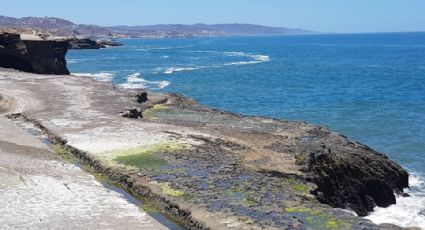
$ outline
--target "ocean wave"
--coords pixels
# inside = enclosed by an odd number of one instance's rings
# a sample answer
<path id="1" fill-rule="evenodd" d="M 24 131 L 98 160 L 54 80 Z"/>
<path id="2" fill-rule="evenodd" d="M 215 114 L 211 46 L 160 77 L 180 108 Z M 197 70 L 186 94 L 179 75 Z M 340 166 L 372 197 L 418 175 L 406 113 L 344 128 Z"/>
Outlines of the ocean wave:
<path id="1" fill-rule="evenodd" d="M 98 81 L 105 82 L 110 82 L 113 78 L 115 75 L 116 74 L 111 72 L 107 72 L 101 71 L 103 72 L 95 73 L 72 73 L 72 75 L 80 77 L 89 77 L 93 78 Z"/>
<path id="2" fill-rule="evenodd" d="M 171 83 L 167 81 L 149 81 L 145 79 L 142 78 L 140 73 L 136 72 L 136 73 L 128 75 L 126 82 L 118 85 L 119 87 L 129 89 L 162 89 L 166 87 Z"/>
<path id="3" fill-rule="evenodd" d="M 169 67 L 164 70 L 164 74 L 171 74 L 175 72 L 187 71 L 196 70 L 203 68 L 205 67 Z"/>
<path id="4" fill-rule="evenodd" d="M 143 51 L 156 50 L 166 50 L 173 49 L 173 47 L 147 47 L 145 48 L 140 48 L 135 50 L 139 51 Z"/>
<path id="5" fill-rule="evenodd" d="M 425 230 L 425 181 L 423 177 L 413 172 L 409 178 L 409 189 L 405 190 L 411 196 L 405 197 L 400 196 L 396 198 L 397 204 L 392 205 L 386 208 L 376 207 L 370 215 L 365 217 L 366 218 L 378 224 L 385 223 L 389 223 L 398 225 L 404 227 L 419 227 Z"/>
<path id="6" fill-rule="evenodd" d="M 254 54 L 242 52 L 229 51 L 224 52 L 216 51 L 195 51 L 193 52 L 202 53 L 210 53 L 221 54 L 226 56 L 237 57 L 243 57 L 251 59 L 252 60 L 244 61 L 232 62 L 226 63 L 220 66 L 220 67 L 224 66 L 241 65 L 246 65 L 257 64 L 270 61 L 270 57 L 267 55 L 258 54 Z M 216 66 L 211 66 L 214 67 L 218 67 Z"/>
<path id="7" fill-rule="evenodd" d="M 180 49 L 184 48 L 193 47 L 189 45 L 185 46 L 175 46 L 161 47 L 157 47 L 147 46 L 142 48 L 138 48 L 134 50 L 140 51 L 144 51 L 157 50 L 163 50 Z"/>
<path id="8" fill-rule="evenodd" d="M 223 64 L 226 66 L 237 65 L 244 65 L 257 64 L 270 61 L 270 57 L 266 55 L 250 55 L 249 57 L 254 59 L 251 61 L 247 61 L 233 62 Z"/>
<path id="9" fill-rule="evenodd" d="M 241 52 L 231 52 L 209 51 L 191 51 L 189 52 L 202 53 L 214 53 L 227 56 L 239 57 L 243 57 L 251 59 L 251 60 L 244 61 L 230 62 L 222 64 L 218 64 L 206 66 L 201 66 L 179 67 L 173 67 L 163 68 L 159 67 L 154 70 L 155 74 L 156 73 L 160 71 L 163 71 L 164 74 L 172 74 L 175 72 L 187 71 L 203 69 L 208 68 L 219 68 L 228 66 L 245 65 L 257 64 L 270 61 L 270 57 L 266 55 L 256 54 L 252 54 Z"/>

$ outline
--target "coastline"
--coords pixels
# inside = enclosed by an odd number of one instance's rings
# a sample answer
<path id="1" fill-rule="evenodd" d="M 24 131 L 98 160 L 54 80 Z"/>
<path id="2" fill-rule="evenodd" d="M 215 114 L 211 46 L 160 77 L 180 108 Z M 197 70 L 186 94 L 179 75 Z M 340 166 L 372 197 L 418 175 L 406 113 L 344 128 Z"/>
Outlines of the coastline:
<path id="1" fill-rule="evenodd" d="M 317 190 L 317 182 L 309 174 L 309 168 L 317 169 L 316 173 L 322 173 L 320 165 L 308 165 L 308 151 L 321 151 L 323 143 L 329 154 L 323 153 L 319 159 L 326 164 L 332 164 L 332 159 L 328 157 L 331 151 L 343 153 L 341 147 L 366 155 L 392 166 L 393 162 L 367 147 L 320 127 L 304 123 L 230 114 L 202 106 L 190 99 L 172 94 L 149 94 L 148 102 L 140 104 L 133 98 L 141 91 L 115 89 L 109 84 L 72 76 L 55 76 L 37 75 L 1 69 L 1 95 L 12 100 L 7 109 L 9 114 L 20 114 L 44 128 L 52 137 L 52 141 L 59 141 L 85 162 L 138 195 L 166 201 L 160 208 L 165 212 L 170 212 L 178 218 L 187 217 L 185 224 L 191 228 L 246 228 L 291 226 L 295 228 L 312 227 L 327 229 L 347 229 L 357 226 L 375 227 L 382 229 L 401 229 L 393 225 L 377 225 L 346 212 L 320 203 L 309 191 Z M 152 164 L 128 165 L 127 156 L 137 156 L 134 160 L 149 159 Z M 134 109 L 144 118 L 134 120 L 122 117 L 122 113 Z M 405 187 L 404 182 L 395 179 L 398 189 Z M 262 188 L 276 191 L 272 194 L 256 188 Z M 384 176 L 393 174 L 384 169 Z M 260 140 L 268 145 L 253 143 Z M 284 200 L 278 204 L 273 204 L 277 199 Z M 210 168 L 205 176 L 204 168 Z M 205 214 L 210 215 L 210 219 L 205 219 Z"/>

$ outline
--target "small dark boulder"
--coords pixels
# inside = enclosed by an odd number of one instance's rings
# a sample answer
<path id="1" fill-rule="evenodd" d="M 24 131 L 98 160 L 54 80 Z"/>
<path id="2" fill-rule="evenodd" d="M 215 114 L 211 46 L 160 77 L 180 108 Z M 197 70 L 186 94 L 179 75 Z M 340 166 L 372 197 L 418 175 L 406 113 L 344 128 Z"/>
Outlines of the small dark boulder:
<path id="1" fill-rule="evenodd" d="M 143 117 L 142 114 L 142 112 L 141 112 L 136 109 L 131 109 L 129 110 L 122 115 L 124 117 L 134 119 L 138 119 Z"/>
<path id="2" fill-rule="evenodd" d="M 148 100 L 148 96 L 147 92 L 143 92 L 137 95 L 136 96 L 137 102 L 141 104 L 147 102 Z"/>

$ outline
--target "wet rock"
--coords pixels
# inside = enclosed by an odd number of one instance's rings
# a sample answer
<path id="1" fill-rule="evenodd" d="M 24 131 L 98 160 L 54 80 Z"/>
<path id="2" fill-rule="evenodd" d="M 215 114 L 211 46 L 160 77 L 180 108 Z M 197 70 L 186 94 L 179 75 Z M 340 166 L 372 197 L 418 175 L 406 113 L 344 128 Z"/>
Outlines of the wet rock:
<path id="1" fill-rule="evenodd" d="M 318 187 L 315 193 L 317 199 L 321 202 L 329 204 L 335 207 L 351 209 L 361 216 L 365 216 L 368 212 L 372 211 L 375 206 L 386 207 L 396 202 L 394 193 L 401 194 L 404 188 L 408 187 L 408 173 L 397 164 L 386 157 L 363 145 L 355 143 L 340 135 L 330 135 L 325 138 L 326 142 L 338 143 L 338 145 L 328 146 L 324 148 L 311 143 L 308 150 L 310 154 L 308 162 L 308 170 L 313 181 Z M 327 151 L 328 147 L 332 151 Z"/>

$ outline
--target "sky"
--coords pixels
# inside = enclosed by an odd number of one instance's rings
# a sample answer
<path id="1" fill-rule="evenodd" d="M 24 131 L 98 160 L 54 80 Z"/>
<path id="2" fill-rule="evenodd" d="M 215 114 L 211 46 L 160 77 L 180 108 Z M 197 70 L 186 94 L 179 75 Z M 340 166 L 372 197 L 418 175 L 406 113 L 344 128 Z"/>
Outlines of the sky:
<path id="1" fill-rule="evenodd" d="M 105 26 L 120 25 L 182 24 L 204 23 L 208 24 L 223 23 L 246 23 L 293 28 L 300 28 L 323 32 L 351 33 L 376 32 L 425 31 L 425 0 L 71 0 L 0 0 L 0 15 L 16 17 L 35 16 L 44 16 L 65 18 L 79 24 L 93 24 Z"/>

